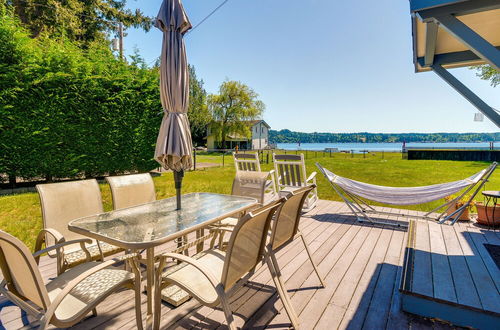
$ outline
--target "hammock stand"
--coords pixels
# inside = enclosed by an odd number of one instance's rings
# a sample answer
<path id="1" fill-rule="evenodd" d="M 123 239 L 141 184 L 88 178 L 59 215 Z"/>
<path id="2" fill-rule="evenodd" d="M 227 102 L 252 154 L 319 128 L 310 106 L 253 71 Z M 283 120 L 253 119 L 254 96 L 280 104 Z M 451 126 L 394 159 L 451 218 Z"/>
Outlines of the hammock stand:
<path id="1" fill-rule="evenodd" d="M 338 176 L 323 167 L 318 163 L 315 164 L 321 172 L 330 183 L 335 191 L 344 201 L 351 211 L 357 218 L 358 222 L 368 222 L 372 224 L 387 225 L 402 227 L 407 227 L 407 225 L 385 221 L 375 221 L 369 214 L 374 214 L 402 216 L 437 221 L 442 224 L 449 220 L 451 226 L 456 222 L 473 200 L 485 184 L 497 166 L 497 162 L 493 162 L 489 167 L 466 179 L 444 184 L 423 187 L 405 188 L 380 186 L 370 185 Z M 398 213 L 379 211 L 368 205 L 365 199 L 371 200 L 366 197 L 361 197 L 351 190 L 350 191 L 338 184 L 337 179 L 356 184 L 369 193 L 374 193 L 367 190 L 371 187 L 382 190 L 391 190 L 395 195 L 399 191 L 405 190 L 405 195 L 403 198 L 407 196 L 408 190 L 415 189 L 423 189 L 443 186 L 453 186 L 448 189 L 456 189 L 451 194 L 466 188 L 459 196 L 439 206 L 423 215 L 403 215 Z M 465 203 L 450 214 L 446 214 L 449 207 L 457 202 L 470 191 L 473 191 L 470 197 Z M 422 202 L 418 203 L 409 203 L 407 199 L 399 202 L 390 202 L 385 200 L 381 203 L 400 205 L 422 204 Z M 443 196 L 434 197 L 430 196 L 424 203 L 442 198 Z M 435 212 L 441 212 L 436 216 L 431 216 Z"/>

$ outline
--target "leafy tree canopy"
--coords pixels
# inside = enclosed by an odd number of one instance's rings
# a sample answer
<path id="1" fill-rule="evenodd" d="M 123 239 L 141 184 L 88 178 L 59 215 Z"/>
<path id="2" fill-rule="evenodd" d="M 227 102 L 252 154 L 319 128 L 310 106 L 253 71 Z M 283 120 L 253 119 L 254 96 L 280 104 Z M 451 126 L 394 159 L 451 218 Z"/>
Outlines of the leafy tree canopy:
<path id="1" fill-rule="evenodd" d="M 92 42 L 105 39 L 107 33 L 113 33 L 117 31 L 117 23 L 122 22 L 125 27 L 143 28 L 147 31 L 152 27 L 152 19 L 144 15 L 140 10 L 132 11 L 125 8 L 127 0 L 0 0 L 6 4 L 29 30 L 32 37 L 45 36 L 63 38 L 78 42 L 82 46 L 86 47 Z"/>
<path id="2" fill-rule="evenodd" d="M 245 84 L 237 81 L 224 81 L 219 88 L 219 94 L 212 94 L 208 96 L 207 104 L 212 117 L 212 121 L 210 125 L 212 133 L 223 148 L 228 135 L 235 134 L 250 137 L 250 129 L 244 121 L 253 120 L 262 116 L 265 106 L 263 102 L 258 99 L 258 94 Z"/>
<path id="3" fill-rule="evenodd" d="M 475 66 L 471 68 L 478 70 L 477 71 L 476 75 L 482 79 L 485 80 L 490 80 L 490 82 L 491 86 L 495 87 L 499 85 L 500 85 L 500 73 L 491 66 L 489 65 L 478 65 L 480 66 Z"/>

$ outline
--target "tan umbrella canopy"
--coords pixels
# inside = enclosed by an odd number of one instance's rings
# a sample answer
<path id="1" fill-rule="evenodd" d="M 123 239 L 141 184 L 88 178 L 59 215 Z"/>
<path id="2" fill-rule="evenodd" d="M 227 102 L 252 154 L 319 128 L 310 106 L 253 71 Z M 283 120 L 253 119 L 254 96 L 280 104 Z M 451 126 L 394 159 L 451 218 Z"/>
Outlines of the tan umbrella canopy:
<path id="1" fill-rule="evenodd" d="M 180 0 L 164 0 L 157 16 L 155 26 L 163 31 L 163 42 L 160 69 L 160 95 L 164 114 L 157 140 L 155 158 L 164 168 L 173 170 L 177 194 L 177 207 L 180 208 L 180 192 L 184 171 L 192 166 L 192 143 L 189 123 L 187 115 L 189 100 L 189 78 L 188 67 L 183 36 L 192 26 L 187 16 Z"/>

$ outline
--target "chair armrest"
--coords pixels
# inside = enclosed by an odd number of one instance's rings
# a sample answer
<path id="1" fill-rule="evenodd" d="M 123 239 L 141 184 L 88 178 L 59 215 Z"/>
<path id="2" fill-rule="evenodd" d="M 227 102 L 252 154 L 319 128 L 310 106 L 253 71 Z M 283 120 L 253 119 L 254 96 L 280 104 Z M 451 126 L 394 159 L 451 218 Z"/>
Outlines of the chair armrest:
<path id="1" fill-rule="evenodd" d="M 182 261 L 187 263 L 191 265 L 201 271 L 204 276 L 208 279 L 215 289 L 216 288 L 220 285 L 220 280 L 217 280 L 217 279 L 210 269 L 205 266 L 199 262 L 195 259 L 181 254 L 175 253 L 166 253 L 159 256 L 164 260 L 170 258 Z M 160 263 L 164 265 L 164 262 Z"/>
<path id="2" fill-rule="evenodd" d="M 35 251 L 41 250 L 41 248 L 44 243 L 46 244 L 45 239 L 47 234 L 53 237 L 55 241 L 55 244 L 61 243 L 65 241 L 64 237 L 60 232 L 55 229 L 51 228 L 45 228 L 39 231 L 35 245 Z"/>
<path id="3" fill-rule="evenodd" d="M 92 268 L 84 272 L 68 283 L 68 284 L 55 298 L 45 314 L 47 322 L 49 322 L 53 316 L 57 308 L 64 298 L 80 283 L 87 278 L 95 273 L 115 264 L 134 257 L 138 257 L 136 253 L 134 253 L 119 257 L 103 262 Z"/>
<path id="4" fill-rule="evenodd" d="M 270 175 L 274 175 L 275 171 L 274 169 L 270 170 L 269 173 Z"/>
<path id="5" fill-rule="evenodd" d="M 317 174 L 317 172 L 315 172 L 311 173 L 311 175 L 307 178 L 306 182 L 312 181 L 314 178 L 315 180 L 315 178 Z"/>
<path id="6" fill-rule="evenodd" d="M 222 225 L 224 226 L 215 227 L 210 229 L 214 231 L 218 231 L 233 232 L 235 227 L 236 226 L 228 225 Z"/>
<path id="7" fill-rule="evenodd" d="M 39 257 L 43 254 L 53 250 L 59 250 L 63 247 L 68 245 L 80 243 L 82 247 L 82 249 L 85 249 L 85 243 L 89 244 L 93 243 L 91 239 L 83 238 L 82 239 L 78 239 L 69 241 L 64 241 L 60 243 L 50 246 L 42 250 L 39 250 L 34 253 L 33 252 L 33 257 L 38 261 Z"/>

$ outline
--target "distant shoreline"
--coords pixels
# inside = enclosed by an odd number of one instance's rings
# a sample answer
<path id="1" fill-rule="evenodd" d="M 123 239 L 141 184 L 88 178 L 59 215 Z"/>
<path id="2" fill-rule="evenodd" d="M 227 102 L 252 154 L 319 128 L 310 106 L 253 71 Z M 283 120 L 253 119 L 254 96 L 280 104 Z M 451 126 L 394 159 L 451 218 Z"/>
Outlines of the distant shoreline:
<path id="1" fill-rule="evenodd" d="M 492 133 L 369 133 L 365 132 L 355 133 L 312 133 L 296 132 L 285 129 L 280 131 L 272 130 L 269 131 L 269 139 L 270 143 L 335 143 L 431 143 L 488 143 L 492 141 L 500 141 L 500 132 Z"/>

